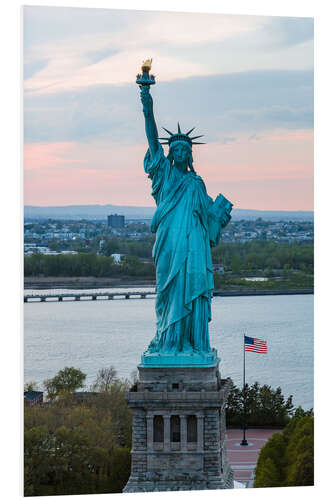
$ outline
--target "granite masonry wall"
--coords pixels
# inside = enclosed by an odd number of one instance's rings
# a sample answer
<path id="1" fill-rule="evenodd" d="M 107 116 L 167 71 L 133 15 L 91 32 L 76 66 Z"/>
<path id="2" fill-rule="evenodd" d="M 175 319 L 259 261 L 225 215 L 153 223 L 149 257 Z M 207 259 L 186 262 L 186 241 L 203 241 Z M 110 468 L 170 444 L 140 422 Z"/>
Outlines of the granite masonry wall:
<path id="1" fill-rule="evenodd" d="M 127 401 L 133 413 L 132 464 L 130 478 L 123 492 L 168 491 L 187 490 L 228 489 L 233 487 L 233 474 L 227 462 L 225 448 L 225 414 L 224 410 L 230 387 L 230 379 L 222 380 L 217 366 L 206 368 L 139 368 L 139 382 L 127 393 Z M 156 422 L 153 417 L 159 417 L 159 423 L 163 422 L 161 439 L 154 439 L 154 426 Z M 195 427 L 195 432 L 190 441 L 188 432 L 189 418 Z M 173 427 L 175 420 L 178 427 Z"/>

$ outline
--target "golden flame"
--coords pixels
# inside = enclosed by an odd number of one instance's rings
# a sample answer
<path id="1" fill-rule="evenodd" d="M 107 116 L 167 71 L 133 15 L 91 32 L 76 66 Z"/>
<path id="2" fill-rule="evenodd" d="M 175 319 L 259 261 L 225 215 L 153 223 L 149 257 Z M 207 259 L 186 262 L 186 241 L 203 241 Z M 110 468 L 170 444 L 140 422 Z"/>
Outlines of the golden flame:
<path id="1" fill-rule="evenodd" d="M 146 59 L 148 60 L 143 61 L 142 66 L 141 68 L 143 72 L 149 72 L 151 68 L 152 62 L 152 58 L 150 59 Z"/>

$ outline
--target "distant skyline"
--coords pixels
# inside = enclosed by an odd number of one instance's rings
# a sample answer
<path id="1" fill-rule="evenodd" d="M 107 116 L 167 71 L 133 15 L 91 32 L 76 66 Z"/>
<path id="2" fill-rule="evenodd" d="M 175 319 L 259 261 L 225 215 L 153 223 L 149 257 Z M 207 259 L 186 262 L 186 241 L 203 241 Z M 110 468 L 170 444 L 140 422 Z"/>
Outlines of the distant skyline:
<path id="1" fill-rule="evenodd" d="M 25 135 L 24 154 L 25 182 L 25 204 L 42 206 L 90 204 L 153 206 L 150 183 L 143 171 L 142 161 L 147 147 L 140 100 L 135 78 L 143 59 L 153 56 L 153 69 L 157 82 L 152 91 L 159 134 L 163 133 L 162 126 L 175 131 L 178 121 L 186 131 L 195 126 L 198 134 L 204 134 L 205 145 L 193 147 L 194 167 L 204 180 L 209 194 L 215 197 L 220 191 L 231 200 L 237 208 L 267 210 L 313 210 L 313 19 L 209 14 L 200 14 L 50 7 L 24 7 L 24 114 Z"/>

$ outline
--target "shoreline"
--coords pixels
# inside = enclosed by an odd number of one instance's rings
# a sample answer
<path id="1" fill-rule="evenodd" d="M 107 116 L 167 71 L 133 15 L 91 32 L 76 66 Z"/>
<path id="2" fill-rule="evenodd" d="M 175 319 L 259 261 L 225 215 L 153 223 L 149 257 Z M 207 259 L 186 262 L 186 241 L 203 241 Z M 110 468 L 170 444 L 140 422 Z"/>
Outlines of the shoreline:
<path id="1" fill-rule="evenodd" d="M 109 278 L 81 277 L 41 277 L 37 278 L 31 277 L 24 277 L 24 289 L 28 289 L 41 290 L 63 288 L 76 289 L 109 288 L 151 287 L 155 287 L 157 283 L 153 280 L 145 280 L 141 279 L 137 280 L 133 279 Z"/>
<path id="2" fill-rule="evenodd" d="M 314 295 L 314 289 L 304 289 L 298 288 L 300 289 L 291 289 L 269 290 L 242 289 L 238 290 L 214 290 L 214 296 L 232 297 L 243 296 L 258 296 L 281 295 Z"/>
<path id="3" fill-rule="evenodd" d="M 104 278 L 95 278 L 91 277 L 85 278 L 48 278 L 24 278 L 24 290 L 41 290 L 64 289 L 73 290 L 122 288 L 126 289 L 133 288 L 154 288 L 156 285 L 155 281 L 143 280 L 128 280 Z M 295 295 L 314 294 L 314 288 L 296 288 L 266 289 L 242 288 L 234 289 L 218 289 L 214 290 L 214 296 L 232 297 L 241 296 L 290 295 Z"/>

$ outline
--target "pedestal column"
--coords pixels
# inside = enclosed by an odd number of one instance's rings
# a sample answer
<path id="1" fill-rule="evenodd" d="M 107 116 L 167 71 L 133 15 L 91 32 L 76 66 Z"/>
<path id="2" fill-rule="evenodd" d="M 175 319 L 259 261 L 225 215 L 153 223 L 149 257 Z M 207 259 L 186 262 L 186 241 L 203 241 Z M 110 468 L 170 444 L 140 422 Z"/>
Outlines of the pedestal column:
<path id="1" fill-rule="evenodd" d="M 154 436 L 153 421 L 154 417 L 153 414 L 149 413 L 148 413 L 146 417 L 147 421 L 147 449 L 148 451 L 152 451 L 153 449 L 153 440 Z"/>
<path id="2" fill-rule="evenodd" d="M 181 451 L 187 451 L 187 416 L 185 415 L 180 415 L 180 431 L 181 447 Z"/>
<path id="3" fill-rule="evenodd" d="M 197 415 L 197 450 L 199 451 L 203 451 L 204 435 L 204 416 L 202 415 Z"/>
<path id="4" fill-rule="evenodd" d="M 163 416 L 164 420 L 164 451 L 170 451 L 170 415 L 165 415 Z"/>

